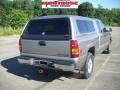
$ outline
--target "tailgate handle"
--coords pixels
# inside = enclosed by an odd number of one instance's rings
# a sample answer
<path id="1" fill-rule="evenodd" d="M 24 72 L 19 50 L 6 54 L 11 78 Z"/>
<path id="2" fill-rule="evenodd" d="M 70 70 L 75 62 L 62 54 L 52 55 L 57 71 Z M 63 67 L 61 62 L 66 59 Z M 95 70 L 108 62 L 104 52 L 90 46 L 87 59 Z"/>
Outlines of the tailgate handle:
<path id="1" fill-rule="evenodd" d="M 40 41 L 39 44 L 41 46 L 46 46 L 46 45 L 45 41 Z"/>

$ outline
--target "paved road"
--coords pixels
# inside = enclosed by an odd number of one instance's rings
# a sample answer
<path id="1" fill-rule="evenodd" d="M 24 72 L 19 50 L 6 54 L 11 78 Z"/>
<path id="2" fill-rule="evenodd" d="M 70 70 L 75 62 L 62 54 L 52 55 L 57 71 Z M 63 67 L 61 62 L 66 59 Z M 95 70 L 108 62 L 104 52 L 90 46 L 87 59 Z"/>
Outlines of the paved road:
<path id="1" fill-rule="evenodd" d="M 46 72 L 42 74 L 38 74 L 37 70 L 33 67 L 28 66 L 24 65 L 20 65 L 17 61 L 18 54 L 19 56 L 17 41 L 18 43 L 18 36 L 12 36 L 4 37 L 0 37 L 0 90 L 120 90 L 120 28 L 114 28 L 113 32 L 112 33 L 113 38 L 112 47 L 113 52 L 109 55 L 105 54 L 99 54 L 95 59 L 95 66 L 93 76 L 89 79 L 88 80 L 84 79 L 77 79 L 76 76 L 69 73 L 51 72 Z"/>

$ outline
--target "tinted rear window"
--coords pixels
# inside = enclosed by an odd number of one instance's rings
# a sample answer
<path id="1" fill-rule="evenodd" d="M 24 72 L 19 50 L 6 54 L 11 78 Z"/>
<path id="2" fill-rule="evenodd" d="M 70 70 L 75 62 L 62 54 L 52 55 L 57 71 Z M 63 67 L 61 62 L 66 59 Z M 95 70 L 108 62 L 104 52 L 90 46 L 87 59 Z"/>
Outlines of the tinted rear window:
<path id="1" fill-rule="evenodd" d="M 55 19 L 43 19 L 35 20 L 31 20 L 26 27 L 24 32 L 23 35 L 24 33 L 24 38 L 28 36 L 31 37 L 29 36 L 37 38 L 36 37 L 36 36 L 38 37 L 39 35 L 39 40 L 42 35 L 42 39 L 44 36 L 44 39 L 48 38 L 48 39 L 52 37 L 52 39 L 59 37 L 64 38 L 63 36 L 69 36 L 70 34 L 70 30 L 69 19 L 67 18 L 57 18 Z"/>
<path id="2" fill-rule="evenodd" d="M 41 20 L 34 20 L 30 21 L 26 29 L 26 33 L 28 34 L 37 35 L 64 35 L 69 34 L 68 24 L 67 19 L 43 19 Z"/>

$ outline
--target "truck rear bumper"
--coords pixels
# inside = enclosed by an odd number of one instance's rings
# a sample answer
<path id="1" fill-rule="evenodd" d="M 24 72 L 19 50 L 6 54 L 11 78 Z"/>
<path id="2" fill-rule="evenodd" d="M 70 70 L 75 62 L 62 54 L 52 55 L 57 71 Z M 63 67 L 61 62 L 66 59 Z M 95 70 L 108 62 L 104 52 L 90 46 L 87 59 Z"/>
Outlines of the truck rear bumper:
<path id="1" fill-rule="evenodd" d="M 44 58 L 40 59 L 42 58 L 38 58 L 27 56 L 21 56 L 18 58 L 18 62 L 22 64 L 32 65 L 33 66 L 37 66 L 42 68 L 55 70 L 62 71 L 72 71 L 72 73 L 75 69 L 75 63 L 72 61 L 58 60 L 52 60 L 42 59 Z"/>

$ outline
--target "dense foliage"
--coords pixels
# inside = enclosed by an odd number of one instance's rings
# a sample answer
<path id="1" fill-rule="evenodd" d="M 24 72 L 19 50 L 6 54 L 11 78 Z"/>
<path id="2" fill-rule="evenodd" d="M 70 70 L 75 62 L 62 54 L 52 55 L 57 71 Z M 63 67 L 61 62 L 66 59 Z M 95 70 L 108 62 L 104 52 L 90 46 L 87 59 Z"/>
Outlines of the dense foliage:
<path id="1" fill-rule="evenodd" d="M 58 14 L 56 15 L 64 14 L 68 14 L 84 16 L 96 18 L 102 19 L 101 20 L 107 25 L 120 26 L 120 9 L 114 9 L 116 8 L 110 9 L 103 8 L 100 4 L 98 7 L 99 8 L 94 8 L 92 4 L 88 2 L 83 3 L 79 5 L 78 9 L 42 9 L 40 4 L 41 0 L 0 0 L 0 26 L 4 27 L 8 27 L 9 26 L 13 28 L 18 28 L 23 26 L 30 18 L 38 16 L 51 15 L 53 15 Z"/>
<path id="2" fill-rule="evenodd" d="M 28 19 L 27 13 L 26 15 L 22 10 L 12 10 L 8 16 L 8 20 L 7 18 L 8 22 L 8 23 L 11 27 L 16 29 L 23 26 L 26 22 Z"/>
<path id="3" fill-rule="evenodd" d="M 95 10 L 92 4 L 88 2 L 87 2 L 85 3 L 84 3 L 80 5 L 79 4 L 78 11 L 78 15 L 82 16 L 93 17 L 94 17 L 95 13 Z"/>

